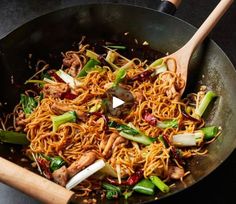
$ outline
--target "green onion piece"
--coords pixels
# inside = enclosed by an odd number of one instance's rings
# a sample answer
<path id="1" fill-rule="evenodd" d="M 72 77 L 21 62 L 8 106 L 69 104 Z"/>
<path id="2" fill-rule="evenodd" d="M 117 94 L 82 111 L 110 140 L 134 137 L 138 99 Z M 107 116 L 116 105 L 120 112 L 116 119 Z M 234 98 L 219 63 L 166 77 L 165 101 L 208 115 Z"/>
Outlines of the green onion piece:
<path id="1" fill-rule="evenodd" d="M 202 130 L 204 134 L 204 139 L 209 140 L 215 137 L 217 134 L 219 130 L 220 129 L 216 126 L 211 126 L 207 127 L 201 128 L 201 132 Z"/>
<path id="2" fill-rule="evenodd" d="M 202 131 L 196 131 L 192 133 L 186 133 L 173 135 L 172 140 L 173 144 L 176 146 L 184 147 L 191 146 L 199 146 L 203 141 L 204 135 Z"/>
<path id="3" fill-rule="evenodd" d="M 151 76 L 155 76 L 159 74 L 167 71 L 168 69 L 165 63 L 163 63 L 163 65 L 159 67 L 157 67 L 154 71 Z"/>
<path id="4" fill-rule="evenodd" d="M 87 75 L 95 66 L 100 64 L 100 62 L 94 59 L 90 59 L 84 66 L 77 76 L 78 77 L 83 77 Z"/>
<path id="5" fill-rule="evenodd" d="M 155 141 L 155 139 L 153 138 L 151 138 L 143 134 L 136 135 L 132 135 L 125 133 L 122 131 L 118 133 L 120 134 L 120 135 L 125 138 L 131 140 L 145 145 L 149 145 Z"/>
<path id="6" fill-rule="evenodd" d="M 121 69 L 127 69 L 132 68 L 133 64 L 134 64 L 133 60 L 130 60 L 130 61 L 121 67 Z"/>
<path id="7" fill-rule="evenodd" d="M 56 74 L 65 82 L 73 89 L 76 87 L 81 85 L 81 82 L 75 78 L 74 78 L 62 70 L 61 69 L 57 71 Z"/>
<path id="8" fill-rule="evenodd" d="M 97 61 L 99 61 L 99 55 L 96 53 L 90 50 L 86 50 L 86 56 Z"/>
<path id="9" fill-rule="evenodd" d="M 100 172 L 105 174 L 116 178 L 117 176 L 117 174 L 115 170 L 111 167 L 109 163 L 105 162 L 105 166 L 100 170 Z"/>
<path id="10" fill-rule="evenodd" d="M 154 195 L 155 191 L 155 185 L 148 179 L 144 179 L 142 180 L 133 187 L 133 190 L 140 193 L 148 195 Z"/>
<path id="11" fill-rule="evenodd" d="M 118 71 L 116 73 L 114 84 L 116 86 L 125 78 L 126 74 L 126 70 L 123 68 L 122 68 L 118 69 Z"/>
<path id="12" fill-rule="evenodd" d="M 103 181 L 102 186 L 103 188 L 107 190 L 119 192 L 117 193 L 121 194 L 121 189 L 117 186 L 115 186 L 111 184 L 104 182 Z"/>
<path id="13" fill-rule="evenodd" d="M 155 67 L 159 66 L 163 63 L 163 59 L 161 58 L 156 60 L 150 65 L 148 66 L 150 67 Z"/>
<path id="14" fill-rule="evenodd" d="M 60 125 L 61 125 L 68 122 L 76 122 L 76 117 L 77 119 L 75 111 L 70 111 L 63 114 L 64 115 L 55 116 L 51 116 L 52 121 L 53 125 L 53 132 L 56 132 Z"/>
<path id="15" fill-rule="evenodd" d="M 169 186 L 164 183 L 159 177 L 155 176 L 150 176 L 150 179 L 153 184 L 155 184 L 155 186 L 156 186 L 164 193 L 168 193 L 170 189 Z"/>
<path id="16" fill-rule="evenodd" d="M 105 47 L 107 47 L 113 49 L 125 50 L 127 48 L 125 46 L 117 45 L 109 45 Z"/>
<path id="17" fill-rule="evenodd" d="M 119 197 L 119 195 L 117 191 L 107 190 L 106 194 L 106 198 L 110 200 L 111 199 L 115 199 Z"/>
<path id="18" fill-rule="evenodd" d="M 171 120 L 160 121 L 157 123 L 157 127 L 165 129 L 163 128 L 178 128 L 178 120 L 176 119 Z"/>
<path id="19" fill-rule="evenodd" d="M 98 102 L 88 110 L 90 111 L 88 112 L 92 113 L 97 112 L 102 106 L 102 101 L 100 102 Z"/>
<path id="20" fill-rule="evenodd" d="M 138 135 L 140 132 L 137 130 L 133 128 L 123 124 L 121 125 L 120 125 L 116 127 L 118 131 L 121 131 L 127 134 L 132 135 Z"/>
<path id="21" fill-rule="evenodd" d="M 36 99 L 32 97 L 28 96 L 24 94 L 21 94 L 20 97 L 20 103 L 22 106 L 23 110 L 26 115 L 31 114 L 36 107 L 37 107 L 38 103 Z"/>
<path id="22" fill-rule="evenodd" d="M 25 83 L 25 84 L 32 83 L 45 84 L 46 82 L 42 80 L 27 80 Z"/>
<path id="23" fill-rule="evenodd" d="M 52 157 L 51 160 L 50 166 L 50 170 L 53 172 L 58 169 L 62 167 L 62 166 L 66 164 L 64 160 L 59 156 L 55 156 L 57 157 Z"/>
<path id="24" fill-rule="evenodd" d="M 124 194 L 123 195 L 126 200 L 130 197 L 132 196 L 133 192 L 134 191 L 126 191 L 122 193 Z"/>
<path id="25" fill-rule="evenodd" d="M 111 63 L 113 63 L 115 60 L 117 56 L 117 53 L 113 51 L 108 51 L 106 58 L 105 57 L 106 61 L 107 61 Z"/>
<path id="26" fill-rule="evenodd" d="M 22 133 L 14 132 L 15 131 L 10 131 L 0 130 L 0 141 L 2 142 L 14 144 L 26 145 L 30 143 L 29 142 L 27 139 L 26 134 Z"/>
<path id="27" fill-rule="evenodd" d="M 195 114 L 196 114 L 201 117 L 205 111 L 207 107 L 214 97 L 215 98 L 217 96 L 214 92 L 210 91 L 209 90 L 203 98 L 201 102 L 200 103 L 199 107 L 195 110 Z"/>

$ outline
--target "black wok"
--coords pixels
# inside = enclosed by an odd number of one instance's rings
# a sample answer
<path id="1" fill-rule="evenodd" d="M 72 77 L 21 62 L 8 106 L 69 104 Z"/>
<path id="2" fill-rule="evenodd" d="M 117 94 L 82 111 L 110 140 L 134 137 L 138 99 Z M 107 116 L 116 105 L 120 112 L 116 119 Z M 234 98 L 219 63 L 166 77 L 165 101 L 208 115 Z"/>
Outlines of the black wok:
<path id="1" fill-rule="evenodd" d="M 27 69 L 28 65 L 25 60 L 30 52 L 39 58 L 45 58 L 48 53 L 57 54 L 64 50 L 70 49 L 72 44 L 80 40 L 81 35 L 85 35 L 91 38 L 96 38 L 117 41 L 121 43 L 130 43 L 135 36 L 139 42 L 148 41 L 153 49 L 157 50 L 163 53 L 169 52 L 172 53 L 183 45 L 192 36 L 196 29 L 184 22 L 176 18 L 152 10 L 135 7 L 120 5 L 88 5 L 86 6 L 80 6 L 62 10 L 39 18 L 21 27 L 0 41 L 0 66 L 2 78 L 0 85 L 1 89 L 0 101 L 3 102 L 7 101 L 7 105 L 1 108 L 1 112 L 11 109 L 19 95 L 19 90 L 11 84 L 10 78 L 13 74 L 15 83 L 22 83 L 32 74 L 32 70 Z M 176 192 L 197 182 L 213 171 L 218 166 L 228 157 L 235 147 L 236 143 L 236 134 L 233 127 L 236 121 L 236 108 L 234 102 L 236 98 L 234 91 L 236 87 L 236 76 L 234 68 L 227 57 L 217 45 L 212 40 L 207 40 L 193 57 L 190 67 L 189 83 L 188 90 L 194 90 L 199 85 L 199 81 L 217 92 L 220 97 L 216 100 L 214 111 L 207 116 L 207 120 L 210 124 L 214 124 L 222 126 L 223 132 L 220 138 L 209 146 L 209 154 L 205 157 L 197 157 L 190 162 L 189 167 L 192 172 L 191 176 L 186 178 L 186 187 L 179 183 L 176 188 Z M 155 198 L 141 196 L 132 198 L 129 203 L 134 203 L 151 201 Z M 7 146 L 0 146 L 1 157 L 7 150 Z M 130 35 L 128 40 L 123 37 L 123 33 L 129 31 Z M 132 15 L 129 14 L 132 9 Z"/>

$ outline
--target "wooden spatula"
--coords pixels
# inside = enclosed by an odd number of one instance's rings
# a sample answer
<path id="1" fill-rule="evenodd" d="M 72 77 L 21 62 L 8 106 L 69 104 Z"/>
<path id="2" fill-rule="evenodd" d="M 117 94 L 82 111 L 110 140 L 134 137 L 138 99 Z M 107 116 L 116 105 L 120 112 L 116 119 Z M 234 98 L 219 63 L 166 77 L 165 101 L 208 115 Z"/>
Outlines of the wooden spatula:
<path id="1" fill-rule="evenodd" d="M 182 95 L 185 89 L 187 80 L 189 62 L 193 53 L 198 45 L 200 45 L 202 42 L 214 27 L 233 2 L 233 0 L 221 0 L 214 10 L 212 12 L 197 31 L 189 41 L 180 49 L 174 53 L 163 58 L 164 59 L 165 59 L 168 66 L 169 70 L 174 71 L 175 71 L 180 74 L 181 74 L 181 76 L 185 81 L 185 85 L 180 91 L 180 95 Z M 176 60 L 171 60 L 174 59 Z"/>
<path id="2" fill-rule="evenodd" d="M 63 187 L 56 184 L 51 181 L 47 180 L 47 179 L 17 165 L 1 157 L 0 158 L 0 182 L 2 182 L 13 187 L 18 189 L 27 194 L 39 200 L 43 203 L 67 204 L 68 203 L 74 199 L 73 194 L 74 196 L 74 192 L 68 190 Z"/>

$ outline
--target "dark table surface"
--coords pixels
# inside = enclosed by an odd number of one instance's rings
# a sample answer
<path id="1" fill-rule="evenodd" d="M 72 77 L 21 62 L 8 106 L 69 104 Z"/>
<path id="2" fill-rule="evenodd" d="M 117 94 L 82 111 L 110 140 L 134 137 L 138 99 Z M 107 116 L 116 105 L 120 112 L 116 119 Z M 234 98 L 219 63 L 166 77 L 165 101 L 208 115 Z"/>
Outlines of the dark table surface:
<path id="1" fill-rule="evenodd" d="M 0 39 L 19 26 L 28 21 L 43 14 L 59 9 L 79 4 L 102 2 L 111 2 L 132 4 L 152 8 L 156 8 L 160 1 L 158 0 L 148 0 L 144 1 L 140 0 L 87 0 L 52 0 L 48 1 L 44 0 L 0 0 Z M 234 151 L 228 159 L 210 175 L 193 186 L 167 199 L 165 199 L 158 203 L 206 203 L 212 203 L 216 204 L 227 203 L 236 203 L 235 195 L 236 177 L 236 151 Z M 234 4 L 212 32 L 210 36 L 223 50 L 228 56 L 236 68 L 236 2 Z M 203 21 L 214 7 L 218 1 L 214 0 L 187 0 L 182 2 L 181 6 L 177 12 L 176 16 L 192 24 L 197 27 L 199 27 Z M 39 202 L 5 185 L 0 183 L 0 203 L 6 204 L 10 204 L 14 203 L 19 204 L 34 204 Z"/>

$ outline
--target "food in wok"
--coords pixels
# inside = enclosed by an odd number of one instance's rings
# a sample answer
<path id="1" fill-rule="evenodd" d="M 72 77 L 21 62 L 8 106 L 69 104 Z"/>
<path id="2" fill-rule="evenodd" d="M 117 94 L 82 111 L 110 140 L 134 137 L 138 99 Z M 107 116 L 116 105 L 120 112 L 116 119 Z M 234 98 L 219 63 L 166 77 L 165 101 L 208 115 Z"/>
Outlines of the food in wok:
<path id="1" fill-rule="evenodd" d="M 96 50 L 96 46 L 85 44 L 81 41 L 78 50 L 62 53 L 63 58 L 61 67 L 52 67 L 44 61 L 38 61 L 36 73 L 25 82 L 26 88 L 24 92 L 20 94 L 20 101 L 15 107 L 12 113 L 6 114 L 1 118 L 1 126 L 0 137 L 1 141 L 24 145 L 23 150 L 40 174 L 66 188 L 74 190 L 78 196 L 93 196 L 98 193 L 102 198 L 113 199 L 123 196 L 127 199 L 134 193 L 140 193 L 148 195 L 155 195 L 159 190 L 163 193 L 168 193 L 178 180 L 184 182 L 184 177 L 191 173 L 186 167 L 189 158 L 199 155 L 207 154 L 206 144 L 214 141 L 220 133 L 220 128 L 215 126 L 206 126 L 202 117 L 210 102 L 217 96 L 213 91 L 204 86 L 200 87 L 198 92 L 188 94 L 182 98 L 180 91 L 186 83 L 179 74 L 169 70 L 166 61 L 161 58 L 153 61 L 136 58 L 129 59 L 121 54 L 127 47 L 119 45 L 105 45 Z M 128 102 L 119 108 L 113 107 L 112 101 L 116 97 Z"/>

